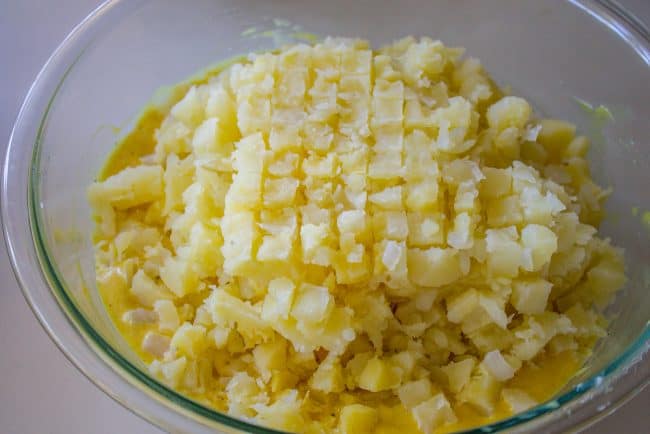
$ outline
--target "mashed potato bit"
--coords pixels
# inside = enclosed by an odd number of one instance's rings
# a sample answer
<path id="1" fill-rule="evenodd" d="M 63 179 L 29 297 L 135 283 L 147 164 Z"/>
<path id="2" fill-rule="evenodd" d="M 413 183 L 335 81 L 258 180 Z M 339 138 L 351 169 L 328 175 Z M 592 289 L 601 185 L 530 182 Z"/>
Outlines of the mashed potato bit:
<path id="1" fill-rule="evenodd" d="M 432 40 L 407 38 L 374 52 L 364 40 L 328 39 L 314 46 L 298 45 L 250 57 L 191 89 L 172 107 L 155 133 L 155 152 L 88 189 L 97 222 L 96 247 L 98 285 L 105 291 L 124 292 L 137 308 L 117 316 L 147 332 L 141 344 L 152 373 L 171 386 L 222 411 L 269 426 L 298 432 L 383 433 L 392 416 L 407 415 L 413 429 L 428 434 L 458 421 L 461 407 L 488 417 L 502 404 L 517 412 L 536 404 L 527 391 L 511 387 L 519 371 L 544 355 L 588 350 L 605 331 L 600 309 L 624 283 L 622 254 L 596 235 L 606 193 L 592 181 L 586 161 L 587 139 L 575 135 L 575 126 L 559 120 L 536 120 L 526 99 L 501 94 L 476 59 L 461 59 L 462 51 Z"/>

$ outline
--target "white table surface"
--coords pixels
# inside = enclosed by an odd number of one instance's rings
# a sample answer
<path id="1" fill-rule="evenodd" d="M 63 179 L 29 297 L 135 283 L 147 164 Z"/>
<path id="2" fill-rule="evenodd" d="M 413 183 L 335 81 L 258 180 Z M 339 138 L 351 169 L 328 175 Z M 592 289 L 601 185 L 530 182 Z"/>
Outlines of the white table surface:
<path id="1" fill-rule="evenodd" d="M 117 404 L 79 373 L 47 337 L 25 302 L 12 273 L 4 245 L 0 243 L 0 434 L 68 434 L 121 433 L 160 434 L 161 431 Z M 71 29 L 98 4 L 99 0 L 0 0 L 0 155 L 4 162 L 4 154 L 11 128 L 28 87 L 50 54 Z M 613 433 L 638 434 L 650 432 L 650 387 L 615 413 L 589 429 L 589 433 Z M 650 0 L 619 0 L 647 22 L 650 22 Z"/>

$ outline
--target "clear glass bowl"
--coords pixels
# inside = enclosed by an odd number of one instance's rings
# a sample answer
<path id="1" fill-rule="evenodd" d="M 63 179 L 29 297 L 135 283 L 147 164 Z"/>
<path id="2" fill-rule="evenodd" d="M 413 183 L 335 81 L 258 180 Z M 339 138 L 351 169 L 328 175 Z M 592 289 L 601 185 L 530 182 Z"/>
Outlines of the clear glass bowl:
<path id="1" fill-rule="evenodd" d="M 598 182 L 614 187 L 604 232 L 626 249 L 629 282 L 608 312 L 611 320 L 610 333 L 575 379 L 557 397 L 524 413 L 479 429 L 481 433 L 501 430 L 557 432 L 582 427 L 607 414 L 644 387 L 650 381 L 650 227 L 640 218 L 650 205 L 650 129 L 650 34 L 643 24 L 613 2 L 601 0 L 540 1 L 534 0 L 467 1 L 429 0 L 376 1 L 202 0 L 183 2 L 171 0 L 132 0 L 107 2 L 76 27 L 47 62 L 29 92 L 15 126 L 6 157 L 1 200 L 5 236 L 17 277 L 33 310 L 56 344 L 85 375 L 127 408 L 171 432 L 270 432 L 264 429 L 213 411 L 180 395 L 151 378 L 112 325 L 95 290 L 91 239 L 92 225 L 85 191 L 116 141 L 116 127 L 127 132 L 129 123 L 161 86 L 179 82 L 205 66 L 234 55 L 274 47 L 304 33 L 363 37 L 378 45 L 406 35 L 427 35 L 467 49 L 469 53 L 481 58 L 488 71 L 501 83 L 533 101 L 539 110 L 555 117 L 573 120 L 593 141 L 591 160 Z M 609 123 L 592 115 L 577 99 L 607 106 L 615 117 Z"/>

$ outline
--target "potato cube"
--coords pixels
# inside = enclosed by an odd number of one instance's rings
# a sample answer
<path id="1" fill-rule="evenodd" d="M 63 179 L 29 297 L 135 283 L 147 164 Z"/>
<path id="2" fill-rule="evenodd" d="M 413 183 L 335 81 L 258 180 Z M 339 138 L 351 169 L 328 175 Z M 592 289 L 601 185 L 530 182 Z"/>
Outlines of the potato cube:
<path id="1" fill-rule="evenodd" d="M 517 280 L 513 282 L 513 289 L 511 297 L 512 304 L 520 313 L 529 314 L 535 314 L 542 313 L 546 308 L 547 300 L 552 288 L 553 284 L 541 278 L 530 278 L 523 280 Z"/>
<path id="2" fill-rule="evenodd" d="M 558 161 L 562 156 L 575 136 L 576 129 L 575 125 L 565 121 L 550 119 L 544 119 L 539 122 L 542 128 L 536 140 L 545 147 L 555 162 Z"/>
<path id="3" fill-rule="evenodd" d="M 529 224 L 522 229 L 521 236 L 521 242 L 524 247 L 530 249 L 532 253 L 532 268 L 528 271 L 537 271 L 550 262 L 552 255 L 558 250 L 558 239 L 555 233 L 546 227 L 535 224 Z"/>
<path id="4" fill-rule="evenodd" d="M 300 287 L 296 295 L 291 311 L 291 315 L 299 321 L 306 323 L 321 323 L 326 321 L 334 306 L 334 301 L 327 287 L 319 286 L 303 283 Z"/>
<path id="5" fill-rule="evenodd" d="M 200 355 L 207 346 L 206 331 L 204 327 L 185 322 L 175 332 L 170 342 L 171 347 L 175 349 L 177 354 L 194 359 Z"/>
<path id="6" fill-rule="evenodd" d="M 255 366 L 265 382 L 268 382 L 271 378 L 273 371 L 282 369 L 286 367 L 286 356 L 287 350 L 286 341 L 281 338 L 273 342 L 264 343 L 256 346 L 252 352 Z"/>
<path id="7" fill-rule="evenodd" d="M 394 187 L 389 187 L 380 191 L 370 194 L 369 198 L 368 198 L 371 203 L 377 206 L 382 209 L 393 210 L 399 210 L 403 209 L 402 200 L 402 186 L 396 186 Z"/>
<path id="8" fill-rule="evenodd" d="M 405 186 L 405 202 L 406 208 L 410 211 L 429 211 L 439 209 L 440 205 L 438 199 L 439 186 L 435 179 L 426 179 L 419 181 L 410 183 Z"/>
<path id="9" fill-rule="evenodd" d="M 412 282 L 418 285 L 426 287 L 437 287 L 446 285 L 452 283 L 464 275 L 458 252 L 454 249 L 442 249 L 433 247 L 426 250 L 413 248 L 408 249 L 407 259 L 408 263 L 409 277 Z"/>
<path id="10" fill-rule="evenodd" d="M 527 101 L 522 98 L 511 96 L 506 96 L 489 107 L 487 111 L 487 118 L 489 126 L 496 129 L 497 131 L 501 131 L 507 128 L 512 127 L 522 130 L 530 118 L 532 110 Z"/>
<path id="11" fill-rule="evenodd" d="M 432 388 L 431 383 L 427 378 L 409 382 L 402 385 L 397 389 L 397 394 L 402 404 L 409 409 L 414 407 L 430 398 L 432 395 Z"/>
<path id="12" fill-rule="evenodd" d="M 290 205 L 294 202 L 299 182 L 296 178 L 281 178 L 277 179 L 267 178 L 264 182 L 263 205 L 268 208 L 283 208 Z"/>
<path id="13" fill-rule="evenodd" d="M 157 200 L 163 195 L 163 171 L 161 166 L 139 166 L 137 167 L 129 167 L 116 174 L 111 176 L 102 182 L 95 182 L 88 189 L 88 197 L 91 204 L 99 206 L 103 204 L 108 203 L 117 209 L 127 209 Z"/>
<path id="14" fill-rule="evenodd" d="M 519 197 L 515 195 L 509 195 L 489 201 L 486 212 L 487 214 L 487 222 L 490 227 L 498 227 L 514 225 L 521 223 L 523 218 Z"/>
<path id="15" fill-rule="evenodd" d="M 409 233 L 409 227 L 406 213 L 403 211 L 377 211 L 372 218 L 372 223 L 374 238 L 376 240 L 380 240 L 387 239 L 400 241 L 406 239 Z"/>
<path id="16" fill-rule="evenodd" d="M 142 270 L 138 270 L 133 276 L 131 284 L 131 292 L 136 298 L 141 305 L 148 307 L 152 307 L 157 300 L 171 300 L 174 296 L 174 294 L 159 285 Z"/>
<path id="17" fill-rule="evenodd" d="M 358 381 L 359 387 L 372 392 L 376 392 L 393 389 L 399 386 L 401 379 L 400 370 L 396 367 L 391 365 L 388 361 L 375 357 L 367 362 L 360 374 Z"/>
<path id="18" fill-rule="evenodd" d="M 293 282 L 286 278 L 278 278 L 270 281 L 268 285 L 268 292 L 264 300 L 261 316 L 265 321 L 273 321 L 279 319 L 288 319 L 292 307 L 295 294 L 295 286 Z"/>
<path id="19" fill-rule="evenodd" d="M 445 219 L 444 214 L 432 212 L 407 212 L 408 228 L 408 240 L 409 246 L 416 247 L 426 247 L 434 245 L 443 245 L 446 239 L 445 232 Z"/>
<path id="20" fill-rule="evenodd" d="M 447 377 L 449 388 L 452 393 L 457 394 L 465 387 L 469 381 L 473 370 L 476 364 L 476 359 L 471 357 L 455 362 L 451 362 L 441 368 Z"/>
<path id="21" fill-rule="evenodd" d="M 226 272 L 232 275 L 243 275 L 246 267 L 252 263 L 253 259 L 253 248 L 255 243 L 259 236 L 253 213 L 249 212 L 240 212 L 224 215 L 221 221 L 221 231 L 224 236 L 224 243 L 221 249 L 224 259 L 223 267 Z"/>
<path id="22" fill-rule="evenodd" d="M 342 434 L 370 434 L 375 432 L 375 428 L 378 422 L 378 415 L 376 409 L 360 404 L 351 404 L 342 408 L 339 417 L 339 429 Z"/>
<path id="23" fill-rule="evenodd" d="M 439 393 L 426 401 L 421 403 L 412 409 L 413 416 L 421 432 L 425 434 L 432 434 L 436 428 L 449 423 L 453 423 L 458 420 L 449 402 L 446 398 L 443 393 Z"/>
<path id="24" fill-rule="evenodd" d="M 180 326 L 180 322 L 176 306 L 169 300 L 160 299 L 154 303 L 154 310 L 158 318 L 158 328 L 162 331 L 174 331 Z"/>

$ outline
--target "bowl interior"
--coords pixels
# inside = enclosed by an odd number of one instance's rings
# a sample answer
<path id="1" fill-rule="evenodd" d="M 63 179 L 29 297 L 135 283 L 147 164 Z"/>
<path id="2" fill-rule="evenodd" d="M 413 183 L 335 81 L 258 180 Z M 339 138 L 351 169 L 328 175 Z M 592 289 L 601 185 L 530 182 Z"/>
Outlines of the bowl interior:
<path id="1" fill-rule="evenodd" d="M 610 366 L 622 352 L 647 340 L 647 322 L 650 315 L 650 219 L 650 172 L 649 131 L 645 120 L 650 118 L 650 56 L 647 43 L 610 15 L 607 8 L 594 1 L 448 1 L 405 0 L 393 2 L 331 0 L 327 1 L 200 0 L 189 2 L 141 1 L 118 2 L 99 11 L 77 59 L 55 78 L 59 84 L 39 128 L 30 181 L 36 244 L 42 248 L 44 266 L 56 276 L 54 291 L 74 304 L 65 308 L 84 319 L 102 341 L 103 351 L 120 353 L 123 357 L 108 355 L 118 364 L 128 362 L 147 372 L 111 324 L 95 288 L 91 235 L 93 228 L 85 193 L 121 133 L 128 132 L 130 123 L 161 86 L 177 83 L 211 64 L 230 57 L 310 37 L 331 35 L 367 38 L 375 47 L 406 35 L 427 36 L 443 40 L 446 44 L 466 47 L 469 55 L 478 57 L 497 81 L 532 101 L 540 113 L 577 123 L 579 130 L 593 140 L 590 158 L 597 182 L 613 188 L 603 232 L 624 248 L 629 282 L 608 311 L 611 319 L 610 333 L 581 373 L 565 389 L 575 394 L 574 387 Z M 591 111 L 585 103 L 606 106 L 614 117 L 608 120 Z"/>

